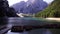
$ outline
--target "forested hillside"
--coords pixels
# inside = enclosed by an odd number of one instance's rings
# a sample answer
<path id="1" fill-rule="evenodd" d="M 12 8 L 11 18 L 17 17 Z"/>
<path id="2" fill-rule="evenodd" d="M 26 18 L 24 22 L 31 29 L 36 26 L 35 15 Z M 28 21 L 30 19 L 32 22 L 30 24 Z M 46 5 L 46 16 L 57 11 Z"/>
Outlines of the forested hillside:
<path id="1" fill-rule="evenodd" d="M 42 11 L 37 13 L 35 16 L 38 17 L 45 17 L 43 18 L 50 17 L 60 17 L 60 0 L 54 0 L 47 8 Z"/>

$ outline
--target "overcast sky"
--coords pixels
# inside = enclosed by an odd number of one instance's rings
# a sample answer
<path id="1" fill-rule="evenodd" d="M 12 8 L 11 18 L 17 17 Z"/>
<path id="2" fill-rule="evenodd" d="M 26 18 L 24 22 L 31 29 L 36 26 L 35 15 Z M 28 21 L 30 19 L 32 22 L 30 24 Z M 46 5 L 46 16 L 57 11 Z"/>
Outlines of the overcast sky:
<path id="1" fill-rule="evenodd" d="M 12 5 L 21 1 L 25 1 L 26 2 L 28 0 L 8 0 L 9 4 L 9 6 L 13 6 Z M 50 3 L 54 0 L 43 0 L 45 1 L 49 4 Z"/>

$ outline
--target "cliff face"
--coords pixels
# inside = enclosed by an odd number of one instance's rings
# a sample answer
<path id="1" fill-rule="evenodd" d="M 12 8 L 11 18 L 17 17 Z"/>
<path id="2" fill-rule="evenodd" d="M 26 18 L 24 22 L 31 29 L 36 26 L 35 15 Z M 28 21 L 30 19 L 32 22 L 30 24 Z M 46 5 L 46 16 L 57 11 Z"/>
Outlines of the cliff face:
<path id="1" fill-rule="evenodd" d="M 25 7 L 26 7 L 26 2 L 22 1 L 18 3 L 17 3 L 12 6 L 16 11 L 18 11 Z"/>
<path id="2" fill-rule="evenodd" d="M 16 11 L 20 11 L 20 13 L 27 13 L 25 14 L 30 13 L 32 13 L 30 14 L 35 13 L 36 13 L 44 9 L 48 6 L 48 4 L 42 0 L 29 0 L 26 2 L 21 2 L 14 5 L 13 4 L 13 9 L 14 7 Z"/>
<path id="3" fill-rule="evenodd" d="M 55 0 L 50 4 L 52 5 L 49 5 L 46 9 L 41 12 L 37 13 L 36 16 L 41 17 L 60 17 L 60 0 Z"/>

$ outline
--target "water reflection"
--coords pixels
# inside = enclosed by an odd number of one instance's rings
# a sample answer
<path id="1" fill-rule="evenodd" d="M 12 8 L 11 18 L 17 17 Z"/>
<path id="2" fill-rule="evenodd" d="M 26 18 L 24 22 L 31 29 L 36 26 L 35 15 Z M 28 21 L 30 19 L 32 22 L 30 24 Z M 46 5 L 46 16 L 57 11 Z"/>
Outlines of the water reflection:
<path id="1" fill-rule="evenodd" d="M 22 25 L 23 27 L 24 25 L 34 25 L 34 26 L 37 26 L 37 25 L 52 24 L 54 23 L 60 24 L 60 23 L 58 23 L 54 21 L 54 22 L 51 21 L 46 21 L 46 20 L 40 19 L 39 21 L 38 19 L 35 18 L 9 18 L 9 20 L 8 20 L 8 26 L 19 26 Z M 31 30 L 31 31 L 24 31 L 24 32 L 20 33 L 19 32 L 17 33 L 17 32 L 11 32 L 11 30 L 8 31 L 7 34 L 57 34 L 57 32 L 60 33 L 60 29 L 58 30 L 57 29 L 54 30 L 54 29 L 52 29 L 50 30 L 50 29 L 35 29 L 35 30 Z M 59 31 L 59 32 L 58 31 Z M 56 32 L 56 33 L 55 33 Z"/>
<path id="2" fill-rule="evenodd" d="M 20 32 L 21 33 L 17 32 L 11 32 L 11 30 L 9 30 L 7 34 L 28 34 L 28 32 L 26 32 L 26 31 L 22 33 Z"/>
<path id="3" fill-rule="evenodd" d="M 0 17 L 0 25 L 6 25 L 8 22 L 8 18 L 6 17 Z"/>
<path id="4" fill-rule="evenodd" d="M 21 33 L 17 32 L 11 32 L 11 30 L 9 30 L 7 34 L 52 34 L 52 32 L 48 29 L 35 29 L 37 30 L 25 31 Z"/>

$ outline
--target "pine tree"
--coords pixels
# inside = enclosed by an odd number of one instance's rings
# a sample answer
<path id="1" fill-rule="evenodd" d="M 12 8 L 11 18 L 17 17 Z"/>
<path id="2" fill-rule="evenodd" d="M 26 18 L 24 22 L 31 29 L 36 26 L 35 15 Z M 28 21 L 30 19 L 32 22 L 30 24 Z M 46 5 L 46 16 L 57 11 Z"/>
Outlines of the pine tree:
<path id="1" fill-rule="evenodd" d="M 60 0 L 54 0 L 46 9 L 36 14 L 36 17 L 43 17 L 41 16 L 46 17 L 60 17 Z"/>

